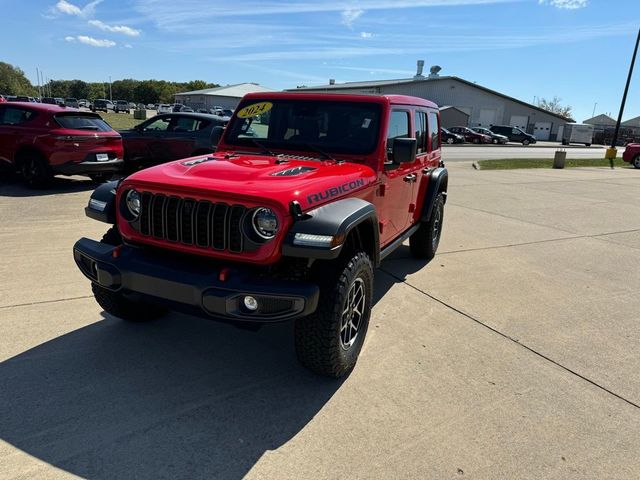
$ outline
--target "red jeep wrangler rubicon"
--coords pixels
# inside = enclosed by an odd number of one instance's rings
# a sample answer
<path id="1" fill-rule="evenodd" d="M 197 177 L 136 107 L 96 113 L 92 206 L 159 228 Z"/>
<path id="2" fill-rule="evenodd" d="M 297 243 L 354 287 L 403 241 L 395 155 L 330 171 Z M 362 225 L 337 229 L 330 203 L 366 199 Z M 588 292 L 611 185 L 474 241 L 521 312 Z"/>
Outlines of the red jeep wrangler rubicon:
<path id="1" fill-rule="evenodd" d="M 434 103 L 413 97 L 286 93 L 245 95 L 225 130 L 217 126 L 220 139 L 216 152 L 156 166 L 95 189 L 85 210 L 88 216 L 114 225 L 100 242 L 82 238 L 74 245 L 74 261 L 91 282 L 97 302 L 106 312 L 126 320 L 143 321 L 162 315 L 169 308 L 218 319 L 255 324 L 295 319 L 295 346 L 299 361 L 314 372 L 338 378 L 353 369 L 363 344 L 372 307 L 374 267 L 408 238 L 413 256 L 428 260 L 434 257 L 440 238 L 449 175 L 441 160 L 438 108 Z"/>

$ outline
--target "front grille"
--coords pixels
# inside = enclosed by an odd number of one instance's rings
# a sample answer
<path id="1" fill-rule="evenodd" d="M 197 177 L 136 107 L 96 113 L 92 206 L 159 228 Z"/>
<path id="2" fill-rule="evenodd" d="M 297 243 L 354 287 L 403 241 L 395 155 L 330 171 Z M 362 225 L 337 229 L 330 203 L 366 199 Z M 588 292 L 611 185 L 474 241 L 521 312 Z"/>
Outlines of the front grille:
<path id="1" fill-rule="evenodd" d="M 242 230 L 242 223 L 247 210 L 245 206 L 194 200 L 145 192 L 141 196 L 140 231 L 142 235 L 172 242 L 219 250 L 227 250 L 234 253 L 242 253 L 244 245 L 244 240 Z"/>

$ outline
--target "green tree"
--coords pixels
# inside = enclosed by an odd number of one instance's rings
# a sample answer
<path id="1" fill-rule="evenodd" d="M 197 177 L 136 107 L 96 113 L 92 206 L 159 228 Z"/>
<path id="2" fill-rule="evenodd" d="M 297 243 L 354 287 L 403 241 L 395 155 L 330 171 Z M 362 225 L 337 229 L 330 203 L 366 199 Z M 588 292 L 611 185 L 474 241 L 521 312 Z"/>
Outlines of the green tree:
<path id="1" fill-rule="evenodd" d="M 4 62 L 0 62 L 0 93 L 10 95 L 22 95 L 33 96 L 37 95 L 37 88 L 35 88 L 27 78 L 22 70 L 10 64 Z"/>

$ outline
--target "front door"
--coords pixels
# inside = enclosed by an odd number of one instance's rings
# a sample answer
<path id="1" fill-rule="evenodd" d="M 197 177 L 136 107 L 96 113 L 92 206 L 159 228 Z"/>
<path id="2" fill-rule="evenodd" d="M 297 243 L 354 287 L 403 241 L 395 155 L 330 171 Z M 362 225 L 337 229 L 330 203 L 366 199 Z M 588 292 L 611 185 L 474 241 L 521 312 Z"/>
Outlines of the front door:
<path id="1" fill-rule="evenodd" d="M 393 143 L 396 138 L 410 138 L 410 112 L 406 110 L 392 110 L 390 114 L 387 142 L 387 158 L 383 175 L 382 189 L 384 189 L 384 198 L 381 203 L 380 214 L 381 229 L 380 234 L 381 245 L 386 245 L 404 231 L 408 227 L 410 216 L 409 207 L 412 201 L 413 187 L 414 163 L 395 163 L 393 156 Z"/>

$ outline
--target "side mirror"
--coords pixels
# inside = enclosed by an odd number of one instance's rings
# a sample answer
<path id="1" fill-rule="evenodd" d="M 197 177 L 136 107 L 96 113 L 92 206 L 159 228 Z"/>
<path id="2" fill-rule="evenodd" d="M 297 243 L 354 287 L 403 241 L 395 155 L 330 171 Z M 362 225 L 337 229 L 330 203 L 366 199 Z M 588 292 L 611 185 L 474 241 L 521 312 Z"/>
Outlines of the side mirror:
<path id="1" fill-rule="evenodd" d="M 213 146 L 217 146 L 221 138 L 224 131 L 224 127 L 220 126 L 216 126 L 212 129 L 211 138 L 211 145 Z"/>
<path id="2" fill-rule="evenodd" d="M 393 164 L 407 163 L 411 163 L 415 161 L 417 149 L 417 142 L 415 138 L 397 138 L 393 140 L 392 152 L 393 152 Z"/>

